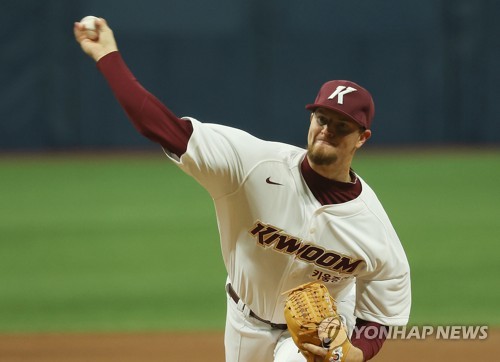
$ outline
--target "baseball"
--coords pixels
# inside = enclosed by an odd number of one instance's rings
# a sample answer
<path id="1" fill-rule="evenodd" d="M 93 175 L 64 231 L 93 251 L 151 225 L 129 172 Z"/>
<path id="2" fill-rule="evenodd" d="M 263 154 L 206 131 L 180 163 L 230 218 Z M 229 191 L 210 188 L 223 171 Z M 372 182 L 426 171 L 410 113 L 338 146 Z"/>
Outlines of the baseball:
<path id="1" fill-rule="evenodd" d="M 86 16 L 80 20 L 80 23 L 84 25 L 85 29 L 88 30 L 95 31 L 96 29 L 95 22 L 98 18 L 94 16 Z"/>

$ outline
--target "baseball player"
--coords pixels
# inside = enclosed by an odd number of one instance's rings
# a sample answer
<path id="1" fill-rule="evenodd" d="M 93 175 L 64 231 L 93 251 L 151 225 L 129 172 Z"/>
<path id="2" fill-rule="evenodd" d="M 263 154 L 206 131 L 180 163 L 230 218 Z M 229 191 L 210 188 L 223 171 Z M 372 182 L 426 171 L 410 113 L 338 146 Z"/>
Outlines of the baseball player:
<path id="1" fill-rule="evenodd" d="M 126 65 L 117 47 L 113 33 L 103 18 L 96 22 L 98 36 L 89 37 L 82 23 L 74 23 L 74 34 L 82 49 L 97 62 L 97 66 L 130 119 L 140 133 L 162 146 L 168 158 L 196 180 L 210 193 L 215 205 L 223 257 L 228 276 L 226 284 L 227 298 L 227 313 L 225 333 L 226 362 L 306 361 L 290 337 L 284 317 L 284 292 L 304 283 L 321 280 L 337 302 L 339 311 L 351 334 L 352 347 L 342 361 L 365 361 L 373 357 L 380 349 L 385 338 L 385 333 L 372 333 L 394 325 L 404 325 L 408 322 L 411 300 L 409 265 L 404 251 L 387 215 L 373 191 L 364 180 L 350 168 L 355 153 L 371 136 L 370 128 L 374 112 L 372 97 L 367 90 L 353 82 L 340 80 L 326 82 L 320 89 L 314 102 L 305 106 L 310 112 L 307 150 L 283 143 L 263 141 L 241 130 L 221 125 L 203 123 L 190 117 L 178 118 L 161 102 L 141 86 Z M 321 361 L 326 354 L 322 347 L 310 346 L 310 351 Z M 351 332 L 367 326 L 372 327 L 370 335 Z"/>

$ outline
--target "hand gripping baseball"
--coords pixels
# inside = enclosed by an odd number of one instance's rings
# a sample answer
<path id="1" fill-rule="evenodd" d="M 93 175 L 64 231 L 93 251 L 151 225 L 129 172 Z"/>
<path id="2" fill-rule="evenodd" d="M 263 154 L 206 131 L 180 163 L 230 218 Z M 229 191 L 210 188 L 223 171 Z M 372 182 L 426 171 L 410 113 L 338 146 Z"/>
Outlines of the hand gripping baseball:
<path id="1" fill-rule="evenodd" d="M 96 62 L 108 53 L 118 50 L 114 36 L 112 31 L 107 24 L 107 22 L 102 18 L 97 18 L 95 21 L 95 30 L 87 29 L 83 23 L 79 22 L 74 22 L 74 33 L 76 41 L 79 43 L 84 52 L 94 59 Z"/>
<path id="2" fill-rule="evenodd" d="M 288 292 L 288 296 L 285 302 L 285 318 L 287 322 L 288 328 L 294 342 L 307 359 L 308 362 L 322 361 L 333 362 L 345 362 L 348 353 L 352 346 L 348 338 L 346 329 L 337 313 L 335 301 L 331 296 L 324 285 L 316 282 L 302 285 Z"/>

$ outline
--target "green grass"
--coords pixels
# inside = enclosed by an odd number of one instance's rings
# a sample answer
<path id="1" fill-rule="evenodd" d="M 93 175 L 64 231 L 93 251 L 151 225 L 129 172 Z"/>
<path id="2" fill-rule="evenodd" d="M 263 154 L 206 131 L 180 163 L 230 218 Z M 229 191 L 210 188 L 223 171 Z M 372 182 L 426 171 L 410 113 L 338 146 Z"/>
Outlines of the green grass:
<path id="1" fill-rule="evenodd" d="M 73 159 L 5 159 L 0 162 L 1 173 L 0 258 L 0 331 L 132 330 L 222 328 L 225 314 L 224 273 L 212 203 L 208 193 L 160 155 L 152 158 L 140 159 L 81 158 Z"/>
<path id="2" fill-rule="evenodd" d="M 133 331 L 179 329 L 223 329 L 225 316 L 224 272 L 212 200 L 202 188 L 159 154 L 140 158 L 129 154 L 122 157 L 2 157 L 0 161 L 0 332 L 93 331 Z M 391 218 L 406 249 L 412 270 L 413 305 L 411 324 L 470 323 L 500 325 L 500 293 L 496 287 L 500 269 L 500 238 L 496 229 L 500 213 L 500 194 L 496 187 L 500 181 L 500 152 L 362 152 L 353 167 L 374 188 Z"/>

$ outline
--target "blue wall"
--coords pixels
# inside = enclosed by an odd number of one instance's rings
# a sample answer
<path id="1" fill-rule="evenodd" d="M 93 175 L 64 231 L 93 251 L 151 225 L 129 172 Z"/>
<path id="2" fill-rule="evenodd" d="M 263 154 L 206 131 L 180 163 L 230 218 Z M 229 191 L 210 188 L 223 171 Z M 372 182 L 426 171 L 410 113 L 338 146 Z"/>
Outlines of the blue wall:
<path id="1" fill-rule="evenodd" d="M 304 105 L 312 101 L 323 82 L 332 79 L 350 79 L 368 88 L 374 96 L 376 108 L 371 145 L 397 145 L 500 144 L 500 123 L 495 104 L 500 95 L 500 21 L 500 1 L 490 0 L 361 0 L 357 1 L 317 0 L 222 0 L 64 1 L 19 0 L 14 2 L 2 2 L 0 14 L 0 37 L 2 45 L 0 103 L 0 150 L 39 150 L 150 147 L 150 143 L 137 134 L 126 118 L 91 59 L 84 55 L 73 38 L 72 23 L 89 14 L 105 17 L 114 31 L 121 52 L 138 79 L 179 116 L 189 115 L 204 121 L 236 126 L 263 138 L 304 145 L 308 119 Z"/>

